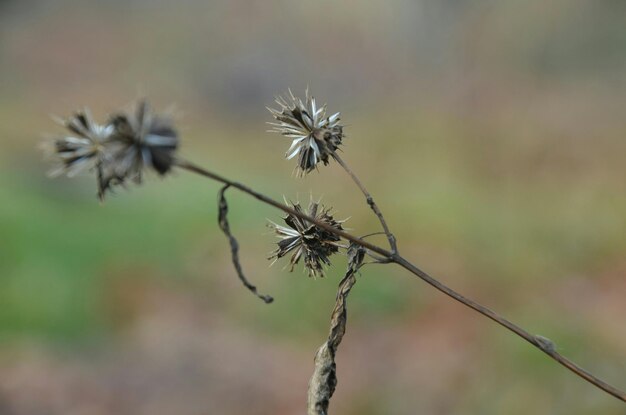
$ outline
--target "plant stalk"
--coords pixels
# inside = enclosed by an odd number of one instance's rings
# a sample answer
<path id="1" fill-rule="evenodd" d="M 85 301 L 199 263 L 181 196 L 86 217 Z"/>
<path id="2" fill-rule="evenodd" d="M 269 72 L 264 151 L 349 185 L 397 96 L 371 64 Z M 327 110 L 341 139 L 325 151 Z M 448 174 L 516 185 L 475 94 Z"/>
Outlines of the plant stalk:
<path id="1" fill-rule="evenodd" d="M 352 179 L 365 197 L 367 203 L 377 217 L 384 231 L 393 254 L 397 254 L 398 252 L 397 244 L 395 236 L 391 232 L 382 213 L 371 195 L 362 183 L 354 173 L 337 153 L 333 151 L 332 156 L 341 166 Z"/>
<path id="2" fill-rule="evenodd" d="M 470 308 L 509 330 L 534 346 L 584 380 L 620 400 L 626 403 L 626 393 L 600 379 L 557 352 L 554 343 L 544 337 L 532 334 L 488 308 L 458 293 L 419 268 L 398 254 L 397 251 L 391 252 L 346 232 L 334 228 L 302 212 L 297 211 L 258 192 L 240 183 L 230 180 L 187 161 L 176 159 L 175 164 L 180 168 L 200 175 L 230 186 L 282 211 L 307 221 L 325 230 L 378 254 L 392 262 L 397 264 L 435 288 L 458 302 Z M 351 174 L 357 183 L 361 183 Z M 386 228 L 386 224 L 382 226 Z"/>

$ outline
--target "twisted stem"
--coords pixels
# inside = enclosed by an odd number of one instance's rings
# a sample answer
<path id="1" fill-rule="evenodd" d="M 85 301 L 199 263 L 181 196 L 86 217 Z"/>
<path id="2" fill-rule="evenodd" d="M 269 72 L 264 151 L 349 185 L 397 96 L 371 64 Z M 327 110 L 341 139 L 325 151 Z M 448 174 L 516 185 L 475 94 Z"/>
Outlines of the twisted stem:
<path id="1" fill-rule="evenodd" d="M 240 183 L 230 180 L 187 161 L 181 160 L 176 160 L 175 165 L 182 169 L 211 179 L 237 189 L 257 199 L 282 211 L 314 224 L 323 229 L 380 255 L 389 261 L 397 264 L 446 295 L 506 328 L 532 345 L 584 380 L 620 400 L 626 403 L 626 393 L 598 378 L 558 352 L 553 342 L 539 335 L 534 335 L 490 309 L 460 294 L 419 268 L 397 253 L 389 251 L 344 231 L 336 229 L 302 212 L 297 211 L 258 192 Z"/>

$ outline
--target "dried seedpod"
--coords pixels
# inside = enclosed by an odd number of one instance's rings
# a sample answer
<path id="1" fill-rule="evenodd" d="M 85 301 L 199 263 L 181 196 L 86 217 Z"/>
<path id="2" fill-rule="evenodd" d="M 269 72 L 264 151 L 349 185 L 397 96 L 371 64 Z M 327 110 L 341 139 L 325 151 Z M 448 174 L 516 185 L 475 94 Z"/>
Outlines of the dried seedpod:
<path id="1" fill-rule="evenodd" d="M 294 96 L 290 89 L 286 97 L 278 97 L 275 102 L 279 105 L 278 109 L 268 108 L 276 122 L 269 122 L 273 127 L 271 131 L 292 139 L 292 143 L 286 154 L 286 159 L 291 159 L 297 156 L 297 165 L 296 170 L 298 175 L 302 176 L 314 170 L 321 161 L 326 166 L 331 157 L 343 142 L 343 127 L 340 123 L 340 113 L 335 113 L 330 116 L 326 116 L 326 105 L 318 107 L 315 98 L 311 96 L 307 88 L 304 101 Z"/>
<path id="2" fill-rule="evenodd" d="M 43 145 L 45 153 L 53 159 L 54 167 L 49 173 L 52 177 L 65 174 L 70 178 L 85 170 L 95 171 L 97 177 L 98 195 L 101 200 L 112 184 L 121 181 L 112 167 L 113 158 L 109 148 L 114 129 L 112 125 L 108 124 L 102 125 L 95 122 L 89 110 L 85 109 L 75 113 L 66 119 L 58 119 L 60 123 L 68 130 L 69 134 L 57 137 Z"/>
<path id="3" fill-rule="evenodd" d="M 130 179 L 140 184 L 145 167 L 153 168 L 158 174 L 163 175 L 170 171 L 174 160 L 174 154 L 178 146 L 177 134 L 169 118 L 151 113 L 146 101 L 140 101 L 137 105 L 134 113 L 120 113 L 109 117 L 107 124 L 96 124 L 88 110 L 79 111 L 65 120 L 60 120 L 70 133 L 43 144 L 45 151 L 54 161 L 55 166 L 49 174 L 53 175 L 66 174 L 71 177 L 83 170 L 95 171 L 97 176 L 98 196 L 102 200 L 107 192 L 117 185 L 123 184 Z"/>
<path id="4" fill-rule="evenodd" d="M 141 183 L 144 168 L 149 167 L 155 170 L 158 174 L 163 175 L 169 172 L 174 160 L 174 154 L 178 146 L 178 136 L 169 117 L 152 113 L 147 102 L 143 100 L 138 103 L 134 112 L 116 114 L 111 117 L 110 123 L 114 128 L 112 139 L 111 150 L 115 159 L 115 169 L 122 176 Z"/>
<path id="5" fill-rule="evenodd" d="M 280 239 L 277 243 L 278 247 L 269 258 L 276 260 L 291 253 L 290 266 L 291 272 L 302 258 L 309 277 L 324 276 L 324 267 L 331 264 L 330 257 L 339 251 L 339 248 L 344 247 L 341 243 L 341 239 L 337 235 L 292 214 L 288 214 L 284 219 L 286 227 L 271 222 L 270 226 Z M 338 230 L 343 230 L 342 221 L 335 220 L 330 213 L 332 209 L 323 207 L 319 202 L 311 201 L 306 212 L 309 216 Z M 299 203 L 291 203 L 291 207 L 298 212 L 304 213 Z"/>

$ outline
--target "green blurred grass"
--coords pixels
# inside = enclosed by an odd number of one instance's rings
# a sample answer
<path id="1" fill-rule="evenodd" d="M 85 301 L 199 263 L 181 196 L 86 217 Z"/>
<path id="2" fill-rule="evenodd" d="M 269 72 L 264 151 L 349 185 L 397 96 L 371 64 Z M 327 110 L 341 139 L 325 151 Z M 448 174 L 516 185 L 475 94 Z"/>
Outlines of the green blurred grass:
<path id="1" fill-rule="evenodd" d="M 64 336 L 85 334 L 102 327 L 98 314 L 99 304 L 99 284 L 111 262 L 119 264 L 146 263 L 166 274 L 179 269 L 185 239 L 197 222 L 194 218 L 211 213 L 213 206 L 191 203 L 184 216 L 178 215 L 170 198 L 159 200 L 157 206 L 155 198 L 125 201 L 121 195 L 107 202 L 106 206 L 99 206 L 95 199 L 84 197 L 93 191 L 83 183 L 77 184 L 80 191 L 73 192 L 70 188 L 62 188 L 60 194 L 54 192 L 58 185 L 44 183 L 27 176 L 12 176 L 8 173 L 3 175 L 0 196 L 5 202 L 0 209 L 0 231 L 4 236 L 3 251 L 5 256 L 0 266 L 3 273 L 1 294 L 3 306 L 0 311 L 1 330 L 12 332 L 30 332 Z"/>

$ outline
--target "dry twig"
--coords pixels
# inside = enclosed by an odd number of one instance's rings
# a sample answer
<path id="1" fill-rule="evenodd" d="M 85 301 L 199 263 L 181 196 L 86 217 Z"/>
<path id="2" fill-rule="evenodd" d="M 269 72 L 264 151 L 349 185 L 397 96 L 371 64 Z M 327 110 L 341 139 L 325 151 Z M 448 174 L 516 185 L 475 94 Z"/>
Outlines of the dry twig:
<path id="1" fill-rule="evenodd" d="M 371 195 L 353 171 L 348 166 L 342 158 L 334 151 L 331 156 L 338 162 L 359 188 L 365 197 L 368 205 L 376 215 L 381 225 L 388 240 L 392 253 L 397 254 L 398 250 L 395 236 L 391 232 L 382 213 Z"/>
<path id="2" fill-rule="evenodd" d="M 219 210 L 218 217 L 218 223 L 220 228 L 229 240 L 233 265 L 239 278 L 245 287 L 255 295 L 268 304 L 273 302 L 273 297 L 259 293 L 256 286 L 250 283 L 243 272 L 239 257 L 239 246 L 238 242 L 231 232 L 229 223 L 227 219 L 228 205 L 224 193 L 231 186 L 227 184 L 222 187 L 219 193 L 219 201 L 218 206 Z"/>
<path id="3" fill-rule="evenodd" d="M 345 333 L 347 321 L 347 298 L 356 281 L 356 275 L 363 262 L 365 251 L 362 247 L 356 244 L 351 244 L 348 254 L 349 261 L 348 268 L 344 277 L 339 284 L 334 308 L 331 317 L 330 331 L 327 341 L 318 349 L 314 361 L 314 371 L 309 383 L 308 394 L 308 415 L 327 415 L 329 403 L 337 384 L 336 367 L 335 358 L 338 347 L 342 340 Z"/>
<path id="4" fill-rule="evenodd" d="M 309 414 L 326 414 L 337 381 L 335 355 L 345 332 L 347 317 L 346 300 L 356 281 L 356 273 L 362 264 L 366 252 L 378 263 L 395 263 L 448 296 L 508 329 L 534 346 L 578 376 L 622 401 L 626 403 L 626 393 L 603 381 L 560 354 L 552 341 L 542 336 L 532 334 L 488 308 L 458 293 L 416 266 L 399 254 L 395 238 L 388 227 L 384 216 L 365 187 L 337 153 L 344 136 L 338 112 L 326 117 L 326 105 L 319 107 L 308 91 L 304 102 L 290 93 L 287 99 L 277 99 L 280 109 L 270 109 L 276 121 L 273 130 L 293 140 L 286 158 L 298 157 L 297 169 L 301 176 L 315 170 L 321 163 L 326 165 L 332 157 L 342 166 L 364 195 L 369 206 L 377 217 L 387 237 L 390 251 L 347 232 L 341 227 L 341 221 L 334 220 L 327 210 L 318 211 L 316 203 L 307 213 L 297 205 L 287 206 L 242 184 L 228 179 L 189 162 L 177 159 L 174 154 L 178 146 L 178 136 L 169 118 L 151 111 L 146 101 L 140 101 L 133 113 L 115 113 L 105 125 L 94 122 L 88 111 L 77 112 L 62 123 L 69 132 L 53 140 L 46 148 L 57 165 L 52 174 L 66 173 L 69 177 L 84 169 L 96 170 L 98 183 L 98 194 L 101 199 L 113 188 L 129 182 L 141 183 L 144 173 L 151 170 L 164 177 L 175 166 L 224 184 L 219 193 L 219 226 L 229 239 L 233 264 L 242 283 L 253 293 L 267 303 L 273 302 L 272 297 L 260 294 L 244 275 L 239 258 L 239 244 L 232 234 L 227 218 L 228 208 L 225 193 L 230 186 L 288 214 L 286 224 L 290 227 L 274 226 L 281 239 L 275 256 L 280 257 L 293 251 L 292 266 L 306 252 L 305 265 L 315 275 L 323 273 L 322 265 L 329 263 L 328 256 L 337 252 L 342 238 L 350 242 L 348 269 L 339 286 L 328 339 L 318 351 L 315 360 L 315 371 L 309 386 Z"/>
<path id="5" fill-rule="evenodd" d="M 626 393 L 600 379 L 557 352 L 544 341 L 538 340 L 536 336 L 486 307 L 458 293 L 416 266 L 397 253 L 394 253 L 344 231 L 338 230 L 301 212 L 297 212 L 293 209 L 262 194 L 240 183 L 232 181 L 189 162 L 176 159 L 175 163 L 178 167 L 233 187 L 267 204 L 312 223 L 368 250 L 374 252 L 404 268 L 433 287 L 457 301 L 485 316 L 511 331 L 528 342 L 577 375 L 602 390 L 620 400 L 626 403 Z"/>

